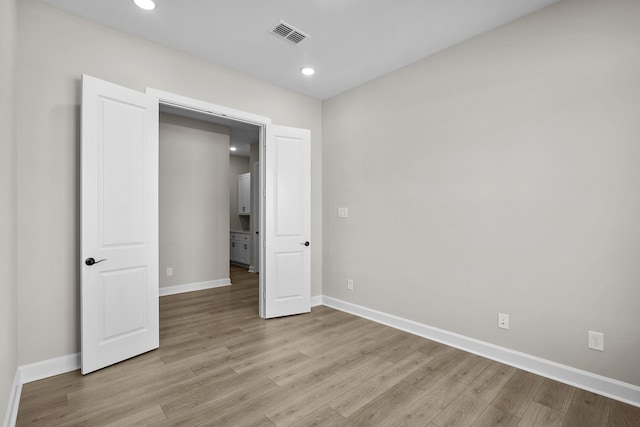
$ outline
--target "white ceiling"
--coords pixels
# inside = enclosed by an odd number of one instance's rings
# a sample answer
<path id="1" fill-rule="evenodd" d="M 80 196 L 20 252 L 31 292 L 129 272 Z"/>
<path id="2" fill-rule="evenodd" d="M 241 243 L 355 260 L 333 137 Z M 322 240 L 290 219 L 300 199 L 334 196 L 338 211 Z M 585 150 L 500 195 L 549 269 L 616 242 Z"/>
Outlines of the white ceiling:
<path id="1" fill-rule="evenodd" d="M 325 99 L 361 84 L 554 3 L 559 0 L 156 0 L 157 8 L 152 11 L 144 11 L 135 6 L 132 0 L 43 0 L 48 3 L 76 14 L 256 77 L 318 99 Z M 268 33 L 282 20 L 311 36 L 297 46 Z M 313 77 L 304 77 L 299 71 L 303 66 L 313 66 L 317 71 Z"/>

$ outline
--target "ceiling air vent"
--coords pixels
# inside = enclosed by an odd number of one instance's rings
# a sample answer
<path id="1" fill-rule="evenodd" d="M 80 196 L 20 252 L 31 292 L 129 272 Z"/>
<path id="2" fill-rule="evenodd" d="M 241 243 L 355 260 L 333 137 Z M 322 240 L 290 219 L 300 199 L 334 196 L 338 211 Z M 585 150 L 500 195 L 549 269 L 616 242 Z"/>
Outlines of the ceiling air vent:
<path id="1" fill-rule="evenodd" d="M 271 33 L 277 36 L 282 39 L 286 40 L 296 45 L 300 44 L 303 41 L 310 36 L 290 25 L 280 20 L 280 23 L 270 30 Z"/>

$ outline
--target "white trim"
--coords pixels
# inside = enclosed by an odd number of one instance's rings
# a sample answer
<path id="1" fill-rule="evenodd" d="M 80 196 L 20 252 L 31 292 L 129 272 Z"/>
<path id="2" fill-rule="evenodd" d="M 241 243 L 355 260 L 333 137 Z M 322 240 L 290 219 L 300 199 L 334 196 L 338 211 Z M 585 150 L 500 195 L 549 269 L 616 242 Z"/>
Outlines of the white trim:
<path id="1" fill-rule="evenodd" d="M 636 406 L 640 408 L 640 387 L 627 383 L 520 352 L 430 326 L 389 314 L 327 296 L 320 296 L 323 305 L 361 317 L 438 342 L 542 376 Z"/>
<path id="2" fill-rule="evenodd" d="M 8 405 L 3 424 L 4 427 L 14 427 L 16 423 L 18 412 L 22 388 L 22 384 L 20 370 L 16 369 L 13 382 L 11 389 Z"/>
<path id="3" fill-rule="evenodd" d="M 226 278 L 209 281 L 200 282 L 164 287 L 159 287 L 159 297 L 165 296 L 184 293 L 209 289 L 227 286 L 231 286 L 231 282 L 229 278 Z"/>
<path id="4" fill-rule="evenodd" d="M 67 355 L 21 366 L 18 368 L 20 372 L 21 383 L 24 384 L 61 374 L 79 369 L 80 369 L 81 365 L 80 353 L 76 353 Z"/>
<path id="5" fill-rule="evenodd" d="M 250 113 L 192 98 L 160 90 L 147 87 L 146 94 L 157 97 L 161 104 L 170 105 L 189 110 L 193 110 L 217 116 L 225 117 L 234 120 L 251 123 L 263 126 L 271 125 L 271 118 L 265 117 Z"/>

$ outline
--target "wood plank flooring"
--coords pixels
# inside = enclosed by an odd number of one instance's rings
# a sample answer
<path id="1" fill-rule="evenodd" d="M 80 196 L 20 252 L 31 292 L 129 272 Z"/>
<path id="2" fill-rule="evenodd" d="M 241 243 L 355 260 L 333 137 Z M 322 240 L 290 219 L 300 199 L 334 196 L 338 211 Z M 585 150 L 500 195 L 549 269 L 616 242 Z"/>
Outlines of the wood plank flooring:
<path id="1" fill-rule="evenodd" d="M 165 297 L 160 299 L 161 341 L 159 349 L 83 377 L 78 371 L 27 384 L 23 387 L 17 426 L 193 426 L 495 426 L 640 426 L 640 409 L 572 387 L 326 307 L 316 307 L 308 314 L 264 321 L 258 317 L 258 276 L 231 265 L 232 286 Z"/>

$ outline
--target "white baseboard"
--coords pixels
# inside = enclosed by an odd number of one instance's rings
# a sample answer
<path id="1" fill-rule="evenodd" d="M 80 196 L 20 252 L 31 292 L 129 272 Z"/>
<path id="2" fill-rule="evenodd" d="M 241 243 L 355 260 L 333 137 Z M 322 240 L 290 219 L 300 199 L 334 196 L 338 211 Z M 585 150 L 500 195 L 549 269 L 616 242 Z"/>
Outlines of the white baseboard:
<path id="1" fill-rule="evenodd" d="M 18 369 L 20 373 L 21 383 L 24 384 L 53 376 L 80 369 L 80 353 L 76 353 L 67 355 L 21 366 Z"/>
<path id="2" fill-rule="evenodd" d="M 16 369 L 13 382 L 11 389 L 7 410 L 3 424 L 3 427 L 14 427 L 16 423 L 18 412 L 22 388 L 22 383 L 19 369 Z"/>
<path id="3" fill-rule="evenodd" d="M 80 369 L 80 353 L 76 353 L 25 365 L 22 365 L 17 368 L 12 387 L 7 411 L 3 425 L 5 427 L 14 427 L 16 423 L 23 384 L 24 384 L 72 371 Z"/>
<path id="4" fill-rule="evenodd" d="M 225 279 L 220 279 L 209 281 L 192 283 L 159 288 L 159 296 L 165 296 L 183 293 L 209 289 L 231 285 L 231 282 L 229 278 L 223 278 Z"/>
<path id="5" fill-rule="evenodd" d="M 320 296 L 323 305 L 361 317 L 435 341 L 539 375 L 639 407 L 640 407 L 640 387 L 558 363 L 527 354 L 502 347 L 403 318 L 326 296 Z"/>

